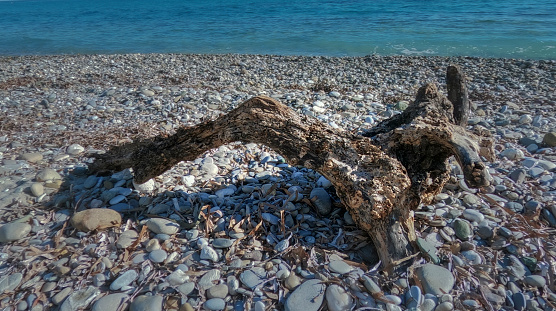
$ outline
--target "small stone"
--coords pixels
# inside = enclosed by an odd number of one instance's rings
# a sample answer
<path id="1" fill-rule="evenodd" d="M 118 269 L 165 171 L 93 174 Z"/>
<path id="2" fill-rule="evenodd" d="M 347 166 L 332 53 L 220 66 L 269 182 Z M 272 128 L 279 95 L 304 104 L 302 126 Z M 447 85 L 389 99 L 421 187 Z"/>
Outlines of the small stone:
<path id="1" fill-rule="evenodd" d="M 482 222 L 484 219 L 484 215 L 477 210 L 471 209 L 465 209 L 462 214 L 464 218 L 470 221 L 478 223 Z"/>
<path id="2" fill-rule="evenodd" d="M 21 159 L 25 160 L 31 163 L 35 163 L 39 162 L 43 160 L 43 156 L 42 154 L 38 152 L 33 152 L 35 153 L 25 153 L 21 155 Z"/>
<path id="3" fill-rule="evenodd" d="M 193 282 L 187 282 L 183 284 L 178 286 L 177 289 L 181 294 L 186 296 L 192 292 L 195 288 L 195 283 Z"/>
<path id="4" fill-rule="evenodd" d="M 312 279 L 307 281 L 303 283 L 295 289 L 293 293 L 287 298 L 285 305 L 285 311 L 318 311 L 324 301 L 324 297 L 326 286 L 321 280 L 316 279 Z"/>
<path id="5" fill-rule="evenodd" d="M 133 270 L 128 270 L 121 275 L 112 282 L 110 286 L 110 289 L 115 291 L 116 290 L 120 290 L 122 287 L 127 286 L 137 279 L 138 275 L 137 271 Z"/>
<path id="6" fill-rule="evenodd" d="M 417 238 L 416 242 L 422 254 L 423 254 L 428 258 L 435 264 L 439 264 L 440 260 L 436 253 L 437 253 L 437 248 L 432 244 L 421 238 Z"/>
<path id="7" fill-rule="evenodd" d="M 48 168 L 46 168 L 37 173 L 36 177 L 35 177 L 37 181 L 41 182 L 46 181 L 61 180 L 62 178 L 55 170 Z"/>
<path id="8" fill-rule="evenodd" d="M 185 186 L 189 187 L 193 187 L 195 184 L 195 176 L 191 175 L 187 175 L 182 177 L 182 182 Z"/>
<path id="9" fill-rule="evenodd" d="M 71 293 L 74 290 L 70 287 L 67 287 L 63 289 L 62 290 L 52 297 L 52 300 L 53 304 L 58 305 L 64 301 Z"/>
<path id="10" fill-rule="evenodd" d="M 520 292 L 517 292 L 511 296 L 514 304 L 514 310 L 519 310 L 517 311 L 525 310 L 526 304 L 526 298 L 524 294 Z"/>
<path id="11" fill-rule="evenodd" d="M 9 223 L 4 225 L 0 227 L 0 243 L 13 242 L 21 239 L 27 236 L 31 232 L 32 226 L 27 223 L 18 222 Z"/>
<path id="12" fill-rule="evenodd" d="M 294 273 L 290 273 L 290 274 L 286 279 L 284 283 L 285 287 L 289 289 L 290 290 L 292 290 L 302 283 L 299 277 Z"/>
<path id="13" fill-rule="evenodd" d="M 526 175 L 526 171 L 523 169 L 516 169 L 511 172 L 509 176 L 513 181 L 519 184 L 524 182 L 525 181 Z"/>
<path id="14" fill-rule="evenodd" d="M 347 311 L 351 310 L 353 303 L 353 299 L 345 290 L 345 289 L 338 285 L 332 283 L 326 290 L 326 299 L 329 311 Z"/>
<path id="15" fill-rule="evenodd" d="M 16 272 L 16 273 L 0 278 L 0 295 L 6 293 L 12 292 L 21 282 L 23 277 L 23 273 Z"/>
<path id="16" fill-rule="evenodd" d="M 315 188 L 311 191 L 310 196 L 310 198 L 316 207 L 320 215 L 328 215 L 332 210 L 332 204 L 330 196 L 327 191 L 323 188 Z"/>
<path id="17" fill-rule="evenodd" d="M 331 262 L 330 260 L 329 267 L 330 271 L 341 274 L 345 274 L 350 272 L 352 269 L 352 267 L 348 264 L 346 263 L 342 260 L 332 260 Z"/>
<path id="18" fill-rule="evenodd" d="M 154 262 L 159 263 L 164 262 L 168 256 L 167 252 L 165 250 L 161 249 L 156 249 L 158 250 L 153 250 L 153 251 L 149 253 L 149 259 Z"/>
<path id="19" fill-rule="evenodd" d="M 149 296 L 151 295 L 142 295 L 136 297 L 132 302 L 130 306 L 130 311 L 163 311 L 163 297 L 159 295 Z"/>
<path id="20" fill-rule="evenodd" d="M 111 209 L 97 208 L 90 209 L 75 213 L 72 217 L 70 221 L 71 225 L 78 230 L 84 232 L 89 232 L 95 230 L 101 230 L 106 229 L 112 227 L 118 227 L 121 223 L 121 214 Z"/>
<path id="21" fill-rule="evenodd" d="M 543 143 L 549 147 L 556 147 L 556 132 L 550 132 L 546 134 L 545 134 L 543 138 Z"/>
<path id="22" fill-rule="evenodd" d="M 524 282 L 529 285 L 531 286 L 540 287 L 544 287 L 546 284 L 546 280 L 543 276 L 539 275 L 529 275 L 524 278 Z"/>
<path id="23" fill-rule="evenodd" d="M 103 297 L 96 301 L 93 305 L 91 311 L 98 311 L 119 310 L 125 310 L 129 304 L 128 297 L 129 299 L 129 295 L 122 293 L 113 293 L 115 294 L 110 294 Z"/>
<path id="24" fill-rule="evenodd" d="M 41 184 L 43 183 L 35 182 L 30 186 L 30 190 L 33 195 L 33 196 L 37 197 L 41 196 L 44 192 L 44 186 Z"/>
<path id="25" fill-rule="evenodd" d="M 369 277 L 365 275 L 364 274 L 361 278 L 365 287 L 370 294 L 377 294 L 381 292 L 383 292 L 382 291 L 379 285 L 373 280 Z"/>
<path id="26" fill-rule="evenodd" d="M 96 185 L 98 181 L 98 177 L 92 175 L 88 177 L 87 178 L 83 184 L 84 188 L 88 189 L 92 188 Z"/>
<path id="27" fill-rule="evenodd" d="M 205 290 L 213 286 L 214 286 L 213 282 L 220 279 L 221 274 L 219 269 L 212 269 L 205 273 L 201 278 L 198 283 L 198 285 L 199 289 L 204 291 Z"/>
<path id="28" fill-rule="evenodd" d="M 93 286 L 89 286 L 89 287 L 76 291 L 70 294 L 68 298 L 64 301 L 60 307 L 59 311 L 72 311 L 80 309 L 85 308 L 94 300 L 96 296 L 100 294 L 100 290 Z M 70 287 L 70 291 L 74 291 L 71 289 Z"/>
<path id="29" fill-rule="evenodd" d="M 138 233 L 136 231 L 132 230 L 127 230 L 123 232 L 122 232 L 119 237 L 116 243 L 116 246 L 121 249 L 124 249 L 130 246 L 135 242 L 138 237 Z"/>
<path id="30" fill-rule="evenodd" d="M 81 153 L 85 150 L 85 148 L 78 144 L 73 144 L 67 147 L 66 153 L 70 155 L 77 155 Z"/>
<path id="31" fill-rule="evenodd" d="M 176 222 L 169 220 L 168 220 L 161 218 L 150 218 L 146 223 L 147 227 L 152 231 L 157 234 L 163 233 L 164 234 L 172 235 L 176 233 L 180 230 L 180 226 Z"/>
<path id="32" fill-rule="evenodd" d="M 209 175 L 217 175 L 218 173 L 218 166 L 212 163 L 205 163 L 203 164 L 202 164 L 200 169 L 206 174 Z"/>
<path id="33" fill-rule="evenodd" d="M 153 179 L 149 179 L 149 180 L 141 184 L 136 183 L 133 179 L 133 185 L 136 190 L 142 193 L 149 193 L 155 190 L 156 188 L 155 182 Z"/>
<path id="34" fill-rule="evenodd" d="M 469 223 L 465 221 L 460 219 L 456 219 L 453 224 L 453 228 L 457 237 L 465 241 L 472 237 L 473 235 L 472 229 Z"/>
<path id="35" fill-rule="evenodd" d="M 217 262 L 219 258 L 218 253 L 211 247 L 207 245 L 208 246 L 204 246 L 201 250 L 200 257 L 202 259 L 210 260 L 214 262 Z"/>
<path id="36" fill-rule="evenodd" d="M 249 270 L 244 271 L 240 276 L 240 279 L 243 284 L 249 288 L 253 289 L 259 285 L 260 283 L 264 281 L 266 277 L 266 273 L 263 267 L 254 267 Z"/>
<path id="37" fill-rule="evenodd" d="M 450 311 L 454 309 L 454 307 L 452 303 L 447 301 L 439 304 L 435 309 L 435 311 Z"/>
<path id="38" fill-rule="evenodd" d="M 420 280 L 426 293 L 436 295 L 444 294 L 445 293 L 449 293 L 455 284 L 455 280 L 451 272 L 445 268 L 434 264 L 426 264 L 421 266 L 416 269 L 416 273 Z"/>
<path id="39" fill-rule="evenodd" d="M 224 300 L 220 298 L 213 298 L 208 300 L 204 303 L 204 307 L 209 310 L 223 310 L 226 308 L 226 304 Z"/>
<path id="40" fill-rule="evenodd" d="M 208 298 L 210 299 L 215 298 L 225 298 L 228 294 L 228 286 L 224 284 L 219 284 L 210 288 L 206 291 L 207 297 Z"/>
<path id="41" fill-rule="evenodd" d="M 233 243 L 233 241 L 229 239 L 223 238 L 217 238 L 212 242 L 212 246 L 215 248 L 226 248 L 230 247 Z"/>
<path id="42" fill-rule="evenodd" d="M 189 279 L 189 276 L 183 271 L 179 269 L 177 269 L 169 275 L 166 279 L 166 280 L 171 286 L 175 286 L 183 284 L 183 283 Z"/>

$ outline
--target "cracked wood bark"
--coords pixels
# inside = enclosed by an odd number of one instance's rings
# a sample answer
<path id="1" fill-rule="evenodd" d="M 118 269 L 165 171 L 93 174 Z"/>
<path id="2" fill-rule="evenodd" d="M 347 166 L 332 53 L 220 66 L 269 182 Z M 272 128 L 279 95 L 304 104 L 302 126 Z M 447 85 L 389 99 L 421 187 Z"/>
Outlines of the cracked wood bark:
<path id="1" fill-rule="evenodd" d="M 106 154 L 95 155 L 96 159 L 90 166 L 91 171 L 118 170 L 133 167 L 135 181 L 141 183 L 161 174 L 179 162 L 193 160 L 206 151 L 232 142 L 257 143 L 266 145 L 282 155 L 292 165 L 300 165 L 316 170 L 330 180 L 340 198 L 360 228 L 368 232 L 375 245 L 385 269 L 391 271 L 399 261 L 413 254 L 412 242 L 416 240 L 412 211 L 421 203 L 428 203 L 442 188 L 448 177 L 447 157 L 455 155 L 465 172 L 465 176 L 473 186 L 488 184 L 488 176 L 479 157 L 479 148 L 473 135 L 466 132 L 464 128 L 454 125 L 453 109 L 451 103 L 439 93 L 434 85 L 429 84 L 419 90 L 416 100 L 403 113 L 383 122 L 363 135 L 335 129 L 312 118 L 301 116 L 286 106 L 269 97 L 259 96 L 248 100 L 235 109 L 213 121 L 209 121 L 190 128 L 181 128 L 172 136 L 144 140 L 112 148 Z"/>

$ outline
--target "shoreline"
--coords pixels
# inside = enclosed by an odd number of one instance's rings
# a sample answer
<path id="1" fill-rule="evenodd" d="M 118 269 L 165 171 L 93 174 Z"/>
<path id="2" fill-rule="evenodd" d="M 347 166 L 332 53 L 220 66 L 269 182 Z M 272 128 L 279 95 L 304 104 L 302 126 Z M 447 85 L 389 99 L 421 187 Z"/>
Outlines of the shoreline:
<path id="1" fill-rule="evenodd" d="M 304 306 L 314 300 L 344 303 L 343 308 L 384 308 L 401 311 L 419 305 L 422 310 L 513 308 L 536 306 L 536 310 L 546 310 L 556 302 L 554 279 L 556 211 L 556 148 L 545 145 L 544 138 L 556 129 L 556 60 L 491 59 L 468 57 L 400 56 L 328 57 L 221 54 L 103 54 L 0 57 L 0 224 L 14 226 L 7 237 L 0 228 L 0 239 L 7 240 L 0 254 L 0 291 L 0 307 L 35 305 L 35 310 L 85 308 L 106 304 L 123 306 L 131 301 L 131 311 L 148 305 L 150 310 L 177 310 L 179 305 L 214 310 L 248 305 L 256 310 L 294 305 Z M 419 281 L 427 284 L 452 283 L 444 294 L 419 284 L 411 274 L 392 278 L 371 268 L 377 263 L 367 237 L 358 229 L 340 204 L 333 203 L 331 215 L 320 217 L 303 201 L 289 203 L 288 188 L 309 197 L 314 189 L 335 201 L 335 192 L 316 172 L 282 163 L 279 156 L 265 146 L 236 144 L 210 151 L 195 161 L 179 164 L 147 184 L 135 185 L 128 170 L 104 177 L 87 174 L 88 152 L 104 152 L 109 146 L 161 134 L 172 134 L 179 126 L 190 126 L 221 115 L 253 96 L 269 95 L 299 112 L 344 130 L 361 131 L 403 110 L 425 83 L 434 82 L 443 91 L 446 67 L 454 63 L 460 65 L 467 76 L 470 98 L 476 106 L 469 118 L 468 130 L 490 134 L 495 140 L 495 161 L 488 163 L 495 185 L 481 190 L 468 188 L 461 178 L 461 168 L 452 164 L 451 180 L 431 205 L 421 206 L 415 213 L 417 234 L 431 245 L 415 263 L 415 267 L 438 255 L 437 273 Z M 86 232 L 68 221 L 76 211 L 98 208 L 118 211 L 123 220 L 114 228 Z M 205 222 L 195 229 L 160 230 L 148 224 L 159 218 L 180 220 L 197 206 L 211 206 L 214 228 Z M 276 226 L 280 215 L 271 205 L 284 211 L 287 232 L 291 229 L 293 253 L 276 254 L 275 247 L 289 237 Z M 325 292 L 290 295 L 316 281 L 333 281 Z M 246 233 L 261 221 L 265 230 L 244 239 Z M 305 254 L 314 266 L 311 270 L 295 259 Z M 247 218 L 242 231 L 233 229 L 235 223 Z M 139 236 L 143 241 L 126 250 Z M 277 189 L 268 196 L 261 195 L 269 189 Z M 32 288 L 40 286 L 40 299 Z M 150 228 L 141 234 L 143 224 Z M 434 279 L 438 273 L 447 279 Z"/>

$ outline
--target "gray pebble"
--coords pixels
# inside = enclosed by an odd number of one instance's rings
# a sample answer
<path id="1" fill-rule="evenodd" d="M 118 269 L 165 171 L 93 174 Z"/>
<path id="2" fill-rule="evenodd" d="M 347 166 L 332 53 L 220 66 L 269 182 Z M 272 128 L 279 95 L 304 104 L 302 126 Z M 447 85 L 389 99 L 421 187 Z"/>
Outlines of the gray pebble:
<path id="1" fill-rule="evenodd" d="M 204 303 L 204 305 L 205 309 L 210 310 L 221 310 L 225 309 L 226 305 L 225 301 L 223 299 L 219 298 L 213 298 L 208 300 Z"/>
<path id="2" fill-rule="evenodd" d="M 23 277 L 23 273 L 16 272 L 16 273 L 0 278 L 0 294 L 13 291 L 21 282 Z"/>
<path id="3" fill-rule="evenodd" d="M 348 311 L 352 309 L 353 303 L 353 298 L 348 294 L 344 288 L 335 284 L 331 284 L 326 290 L 326 299 L 329 310 L 334 311 Z"/>
<path id="4" fill-rule="evenodd" d="M 211 247 L 207 245 L 201 249 L 200 257 L 201 259 L 210 260 L 213 262 L 218 262 L 219 257 L 217 252 Z"/>
<path id="5" fill-rule="evenodd" d="M 163 297 L 159 295 L 150 296 L 146 295 L 142 295 L 136 297 L 132 302 L 130 306 L 130 311 L 162 311 L 163 305 Z"/>
<path id="6" fill-rule="evenodd" d="M 159 263 L 164 262 L 168 256 L 167 252 L 165 250 L 161 249 L 156 249 L 158 250 L 153 250 L 153 251 L 149 253 L 149 259 L 154 262 Z"/>
<path id="7" fill-rule="evenodd" d="M 206 291 L 207 298 L 211 299 L 212 298 L 225 298 L 228 294 L 228 286 L 225 284 L 220 284 L 213 286 Z"/>
<path id="8" fill-rule="evenodd" d="M 171 235 L 176 233 L 180 230 L 180 226 L 176 222 L 168 220 L 161 218 L 150 218 L 146 223 L 147 227 L 152 231 L 157 234 L 164 233 L 162 234 L 167 234 Z"/>
<path id="9" fill-rule="evenodd" d="M 66 299 L 60 307 L 59 311 L 72 311 L 80 309 L 85 308 L 96 298 L 96 296 L 100 294 L 100 290 L 98 288 L 91 286 L 77 291 L 69 290 L 74 291 Z"/>
<path id="10" fill-rule="evenodd" d="M 539 275 L 529 275 L 524 278 L 524 282 L 529 285 L 531 286 L 540 287 L 544 287 L 546 284 L 546 280 L 543 276 Z"/>
<path id="11" fill-rule="evenodd" d="M 226 248 L 230 247 L 233 243 L 233 241 L 229 239 L 223 238 L 216 238 L 212 243 L 212 247 L 217 248 Z"/>
<path id="12" fill-rule="evenodd" d="M 27 223 L 19 222 L 15 222 L 13 223 L 9 223 L 4 225 L 0 227 L 0 243 L 10 242 L 19 240 L 27 236 L 31 232 L 32 226 Z"/>
<path id="13" fill-rule="evenodd" d="M 320 215 L 328 215 L 332 210 L 332 204 L 330 196 L 327 191 L 323 188 L 315 188 L 311 191 L 310 196 L 310 198 L 313 202 L 317 208 L 318 211 Z"/>
<path id="14" fill-rule="evenodd" d="M 240 276 L 240 279 L 243 284 L 249 288 L 253 289 L 259 285 L 260 283 L 266 279 L 266 273 L 264 268 L 258 267 L 254 267 L 249 270 L 244 271 Z"/>
<path id="15" fill-rule="evenodd" d="M 352 269 L 352 267 L 348 264 L 341 260 L 331 260 L 329 264 L 329 269 L 333 272 L 341 274 L 344 274 L 349 273 Z"/>
<path id="16" fill-rule="evenodd" d="M 326 287 L 327 286 L 317 279 L 312 279 L 314 280 L 309 280 L 303 283 L 295 289 L 293 293 L 287 298 L 285 305 L 285 311 L 317 311 L 321 306 L 324 300 L 324 296 Z"/>
<path id="17" fill-rule="evenodd" d="M 416 273 L 420 280 L 423 286 L 426 293 L 430 293 L 435 295 L 439 295 L 444 293 L 449 293 L 455 284 L 455 280 L 451 272 L 445 268 L 437 265 L 431 264 L 426 264 L 421 266 L 416 269 Z"/>
<path id="18" fill-rule="evenodd" d="M 112 290 L 118 290 L 125 286 L 127 286 L 137 279 L 138 275 L 137 271 L 133 270 L 128 270 L 122 274 L 111 283 L 110 288 Z"/>
<path id="19" fill-rule="evenodd" d="M 127 230 L 123 232 L 122 232 L 118 238 L 117 243 L 116 241 L 116 246 L 121 249 L 124 249 L 130 246 L 135 242 L 138 237 L 138 233 L 136 231 L 132 230 Z"/>
<path id="20" fill-rule="evenodd" d="M 183 284 L 183 283 L 189 279 L 189 277 L 185 272 L 180 269 L 177 269 L 169 275 L 166 279 L 166 280 L 171 286 L 175 286 Z"/>
<path id="21" fill-rule="evenodd" d="M 205 290 L 213 286 L 214 286 L 213 282 L 220 279 L 220 270 L 218 269 L 212 269 L 205 273 L 201 278 L 198 283 L 198 286 L 200 290 Z"/>
<path id="22" fill-rule="evenodd" d="M 177 289 L 182 295 L 186 296 L 190 294 L 195 288 L 195 283 L 193 282 L 187 282 L 183 284 L 182 284 L 177 287 Z"/>
<path id="23" fill-rule="evenodd" d="M 103 297 L 96 301 L 93 305 L 91 311 L 98 311 L 119 310 L 125 310 L 129 304 L 128 300 L 129 296 L 124 293 L 113 293 L 115 294 L 110 294 Z"/>

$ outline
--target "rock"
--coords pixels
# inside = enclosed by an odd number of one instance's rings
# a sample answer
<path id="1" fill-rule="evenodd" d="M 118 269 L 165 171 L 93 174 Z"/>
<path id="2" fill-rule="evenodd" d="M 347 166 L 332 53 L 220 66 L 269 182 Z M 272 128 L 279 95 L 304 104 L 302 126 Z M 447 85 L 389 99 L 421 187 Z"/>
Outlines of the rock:
<path id="1" fill-rule="evenodd" d="M 220 298 L 213 298 L 208 300 L 204 303 L 204 307 L 209 310 L 223 310 L 226 308 L 226 304 L 224 300 Z"/>
<path id="2" fill-rule="evenodd" d="M 331 260 L 329 264 L 329 267 L 330 271 L 341 274 L 345 274 L 350 272 L 352 269 L 352 267 L 348 264 L 342 260 Z"/>
<path id="3" fill-rule="evenodd" d="M 510 297 L 512 298 L 514 305 L 514 310 L 521 311 L 521 310 L 525 310 L 527 300 L 524 294 L 520 292 L 517 292 Z"/>
<path id="4" fill-rule="evenodd" d="M 382 291 L 379 285 L 373 280 L 369 277 L 365 275 L 364 274 L 361 278 L 362 281 L 364 286 L 370 294 L 377 294 L 381 292 L 383 292 Z"/>
<path id="5" fill-rule="evenodd" d="M 426 293 L 435 295 L 439 295 L 450 292 L 455 284 L 455 280 L 451 272 L 445 268 L 434 264 L 426 264 L 421 266 L 416 269 L 416 273 Z"/>
<path id="6" fill-rule="evenodd" d="M 91 311 L 101 311 L 120 310 L 124 310 L 128 308 L 129 303 L 128 299 L 129 295 L 122 293 L 113 293 L 115 294 L 110 294 L 103 297 L 96 301 L 93 305 Z"/>
<path id="7" fill-rule="evenodd" d="M 159 263 L 164 262 L 168 257 L 168 255 L 166 251 L 162 249 L 158 249 L 151 251 L 149 254 L 149 259 L 154 262 Z"/>
<path id="8" fill-rule="evenodd" d="M 450 311 L 454 309 L 454 307 L 452 303 L 448 301 L 447 301 L 440 303 L 435 309 L 435 311 Z"/>
<path id="9" fill-rule="evenodd" d="M 543 138 L 543 143 L 549 147 L 556 147 L 556 132 L 548 132 L 550 133 L 546 133 Z"/>
<path id="10" fill-rule="evenodd" d="M 210 175 L 217 175 L 218 173 L 218 166 L 212 163 L 203 163 L 200 168 L 205 174 Z"/>
<path id="11" fill-rule="evenodd" d="M 214 298 L 225 298 L 228 294 L 228 286 L 225 284 L 219 284 L 209 288 L 206 292 L 207 298 L 211 299 Z"/>
<path id="12" fill-rule="evenodd" d="M 323 188 L 315 188 L 311 191 L 310 195 L 310 199 L 312 200 L 318 211 L 320 215 L 328 215 L 332 210 L 332 204 L 330 196 L 327 191 Z"/>
<path id="13" fill-rule="evenodd" d="M 184 283 L 189 279 L 189 276 L 183 271 L 179 269 L 177 269 L 169 275 L 166 279 L 166 280 L 171 286 L 175 286 L 180 285 Z"/>
<path id="14" fill-rule="evenodd" d="M 44 192 L 44 186 L 39 182 L 35 182 L 30 186 L 30 190 L 33 196 L 37 197 L 41 196 Z"/>
<path id="15" fill-rule="evenodd" d="M 513 181 L 519 184 L 524 182 L 523 181 L 525 180 L 527 173 L 524 169 L 516 169 L 511 172 L 509 176 Z"/>
<path id="16" fill-rule="evenodd" d="M 439 264 L 440 260 L 436 253 L 437 253 L 437 248 L 432 244 L 421 238 L 417 238 L 416 242 L 422 254 L 423 254 L 428 258 L 435 264 Z"/>
<path id="17" fill-rule="evenodd" d="M 187 282 L 183 284 L 178 286 L 177 289 L 182 295 L 186 296 L 192 292 L 195 288 L 195 283 L 193 282 Z"/>
<path id="18" fill-rule="evenodd" d="M 539 275 L 529 275 L 524 278 L 524 282 L 529 285 L 531 286 L 540 287 L 544 287 L 546 284 L 546 280 L 543 276 Z"/>
<path id="19" fill-rule="evenodd" d="M 91 175 L 92 176 L 88 176 L 83 185 L 84 187 L 84 188 L 88 189 L 92 188 L 96 185 L 98 181 L 98 177 Z"/>
<path id="20" fill-rule="evenodd" d="M 506 149 L 500 153 L 500 156 L 505 157 L 510 160 L 518 160 L 524 158 L 524 155 L 522 151 L 518 149 L 511 148 L 507 148 L 509 149 Z"/>
<path id="21" fill-rule="evenodd" d="M 60 180 L 63 178 L 54 170 L 49 168 L 45 168 L 37 173 L 36 177 L 35 177 L 37 181 L 41 182 L 48 181 Z"/>
<path id="22" fill-rule="evenodd" d="M 97 208 L 90 209 L 75 213 L 72 217 L 70 221 L 71 225 L 78 230 L 84 232 L 89 232 L 95 230 L 101 230 L 106 229 L 112 227 L 118 227 L 121 223 L 121 214 L 111 209 Z"/>
<path id="23" fill-rule="evenodd" d="M 203 291 L 213 286 L 214 286 L 213 282 L 220 279 L 221 274 L 219 269 L 212 269 L 205 273 L 198 282 L 198 284 L 199 290 L 203 290 Z"/>
<path id="24" fill-rule="evenodd" d="M 324 300 L 324 296 L 326 288 L 326 285 L 322 283 L 322 281 L 317 279 L 313 279 L 307 281 L 303 283 L 298 287 L 295 290 L 287 299 L 285 305 L 285 311 L 318 311 L 322 304 Z"/>
<path id="25" fill-rule="evenodd" d="M 467 209 L 463 211 L 463 217 L 468 220 L 474 222 L 479 223 L 484 220 L 484 215 L 480 212 L 477 210 L 471 209 Z"/>
<path id="26" fill-rule="evenodd" d="M 127 286 L 137 279 L 138 275 L 137 271 L 133 270 L 128 270 L 122 274 L 111 283 L 110 288 L 111 290 L 115 291 L 120 289 L 125 286 Z"/>
<path id="27" fill-rule="evenodd" d="M 326 290 L 326 299 L 329 311 L 347 311 L 351 310 L 353 303 L 353 298 L 340 286 L 335 284 L 331 284 Z"/>
<path id="28" fill-rule="evenodd" d="M 191 175 L 187 175 L 182 177 L 182 182 L 185 186 L 190 187 L 191 187 L 195 185 L 195 176 Z"/>
<path id="29" fill-rule="evenodd" d="M 35 163 L 39 162 L 43 160 L 43 156 L 42 154 L 38 152 L 33 152 L 35 153 L 25 153 L 21 155 L 21 159 L 25 160 L 31 163 Z"/>
<path id="30" fill-rule="evenodd" d="M 472 229 L 470 224 L 469 223 L 465 221 L 460 219 L 456 219 L 453 223 L 453 228 L 457 237 L 465 241 L 472 237 L 473 235 Z"/>
<path id="31" fill-rule="evenodd" d="M 77 155 L 81 153 L 85 150 L 85 148 L 78 144 L 73 144 L 67 147 L 66 153 L 70 155 Z"/>
<path id="32" fill-rule="evenodd" d="M 59 311 L 72 311 L 80 309 L 85 308 L 96 298 L 96 296 L 100 294 L 100 290 L 93 286 L 88 286 L 88 287 L 77 291 L 70 294 L 68 298 L 64 301 L 60 307 Z"/>
<path id="33" fill-rule="evenodd" d="M 223 238 L 217 238 L 212 242 L 212 246 L 215 248 L 226 248 L 230 247 L 233 243 L 233 241 L 229 239 Z"/>
<path id="34" fill-rule="evenodd" d="M 23 277 L 23 273 L 16 272 L 16 273 L 0 278 L 0 295 L 11 292 L 21 283 Z"/>
<path id="35" fill-rule="evenodd" d="M 31 232 L 32 226 L 27 223 L 19 222 L 14 222 L 3 225 L 0 229 L 0 243 L 10 242 L 19 240 L 27 236 Z"/>
<path id="36" fill-rule="evenodd" d="M 143 193 L 149 193 L 155 190 L 156 188 L 155 181 L 152 179 L 150 179 L 144 183 L 140 184 L 136 183 L 133 179 L 133 185 L 136 190 Z"/>
<path id="37" fill-rule="evenodd" d="M 292 290 L 302 283 L 301 282 L 300 278 L 294 273 L 290 273 L 290 275 L 286 278 L 284 284 L 287 289 Z"/>
<path id="38" fill-rule="evenodd" d="M 58 305 L 62 303 L 71 293 L 73 289 L 70 287 L 66 287 L 62 289 L 62 290 L 52 297 L 52 300 L 53 304 Z"/>
<path id="39" fill-rule="evenodd" d="M 163 311 L 163 297 L 159 295 L 149 296 L 151 295 L 142 295 L 136 297 L 133 301 L 130 306 L 130 311 Z"/>
<path id="40" fill-rule="evenodd" d="M 243 284 L 249 288 L 253 289 L 259 285 L 266 279 L 266 272 L 264 268 L 260 267 L 254 267 L 249 270 L 244 271 L 240 276 L 240 279 Z"/>
<path id="41" fill-rule="evenodd" d="M 122 232 L 118 238 L 116 245 L 118 248 L 122 249 L 126 248 L 130 246 L 135 242 L 138 237 L 138 233 L 136 231 L 132 230 L 127 230 L 123 232 Z"/>
<path id="42" fill-rule="evenodd" d="M 420 306 L 423 303 L 424 297 L 422 294 L 421 289 L 417 286 L 411 286 L 409 291 L 406 294 L 406 306 L 409 308 L 416 308 Z"/>
<path id="43" fill-rule="evenodd" d="M 176 233 L 180 230 L 180 226 L 176 222 L 169 220 L 168 220 L 161 218 L 150 218 L 146 223 L 147 227 L 152 231 L 157 234 L 161 233 L 171 235 Z"/>
<path id="44" fill-rule="evenodd" d="M 219 258 L 218 253 L 211 247 L 207 245 L 208 246 L 205 246 L 201 249 L 200 258 L 210 260 L 214 262 L 217 262 Z"/>

